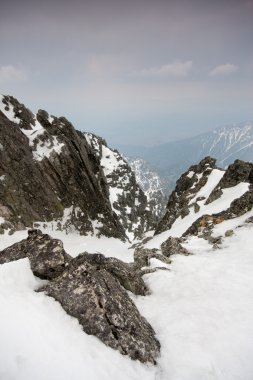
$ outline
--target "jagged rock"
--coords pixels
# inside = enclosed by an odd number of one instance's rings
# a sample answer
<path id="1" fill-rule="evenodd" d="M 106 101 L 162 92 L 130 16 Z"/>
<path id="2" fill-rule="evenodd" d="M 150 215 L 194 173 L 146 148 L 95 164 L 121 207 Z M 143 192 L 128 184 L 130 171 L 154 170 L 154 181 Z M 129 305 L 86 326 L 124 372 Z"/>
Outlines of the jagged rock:
<path id="1" fill-rule="evenodd" d="M 62 241 L 57 239 L 53 239 L 48 235 L 43 233 L 39 230 L 33 230 L 28 231 L 28 238 L 16 243 L 0 252 L 0 262 L 1 264 L 17 260 L 28 257 L 30 262 L 31 268 L 35 276 L 44 279 L 51 279 L 57 277 L 65 268 L 71 258 L 64 250 Z"/>
<path id="2" fill-rule="evenodd" d="M 81 255 L 71 261 L 69 265 L 61 275 L 40 290 L 60 302 L 65 311 L 69 314 L 77 318 L 86 333 L 95 335 L 107 345 L 118 350 L 123 354 L 129 355 L 132 359 L 136 359 L 142 362 L 148 362 L 155 363 L 159 353 L 160 345 L 151 326 L 148 323 L 140 314 L 126 292 L 115 278 L 106 270 L 98 267 L 87 262 L 85 255 Z"/>
<path id="3" fill-rule="evenodd" d="M 163 255 L 167 257 L 172 256 L 170 255 L 177 254 L 188 255 L 190 254 L 187 249 L 182 246 L 179 238 L 171 237 L 169 237 L 166 241 L 161 244 L 161 250 Z"/>
<path id="4" fill-rule="evenodd" d="M 104 269 L 117 279 L 122 286 L 126 289 L 137 295 L 146 295 L 149 291 L 142 278 L 142 274 L 138 268 L 132 264 L 126 263 L 122 261 L 112 257 L 108 258 L 101 254 L 96 254 L 82 253 L 82 258 L 87 262 L 96 267 L 98 271 Z"/>
<path id="5" fill-rule="evenodd" d="M 252 217 L 247 218 L 245 222 L 248 223 L 253 223 L 253 216 L 250 216 Z"/>

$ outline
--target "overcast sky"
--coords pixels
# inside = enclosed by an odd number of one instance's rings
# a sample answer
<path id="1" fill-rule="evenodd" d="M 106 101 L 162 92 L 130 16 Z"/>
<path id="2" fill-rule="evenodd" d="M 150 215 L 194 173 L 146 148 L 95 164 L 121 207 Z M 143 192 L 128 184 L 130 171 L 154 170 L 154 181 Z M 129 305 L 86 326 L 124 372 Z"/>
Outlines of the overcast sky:
<path id="1" fill-rule="evenodd" d="M 104 137 L 113 147 L 120 143 L 150 145 L 197 134 L 216 127 L 246 120 L 253 119 L 253 0 L 172 1 L 126 0 L 111 1 L 51 0 L 14 0 L 2 3 L 0 13 L 0 93 L 13 95 L 35 112 L 40 107 L 57 116 L 65 115 L 77 129 L 94 132 Z"/>

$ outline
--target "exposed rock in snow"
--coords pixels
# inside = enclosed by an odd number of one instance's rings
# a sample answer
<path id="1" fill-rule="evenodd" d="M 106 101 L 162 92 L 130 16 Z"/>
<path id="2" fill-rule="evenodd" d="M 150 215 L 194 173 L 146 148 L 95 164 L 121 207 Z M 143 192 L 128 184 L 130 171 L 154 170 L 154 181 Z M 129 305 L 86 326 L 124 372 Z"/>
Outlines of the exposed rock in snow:
<path id="1" fill-rule="evenodd" d="M 168 257 L 174 254 L 178 254 L 189 255 L 189 253 L 186 248 L 185 248 L 181 245 L 180 240 L 179 238 L 169 237 L 166 241 L 161 244 L 161 250 L 162 254 Z"/>
<path id="2" fill-rule="evenodd" d="M 96 336 L 109 346 L 120 351 L 122 354 L 129 355 L 132 359 L 136 359 L 142 362 L 148 362 L 155 363 L 158 356 L 160 347 L 159 343 L 156 339 L 152 328 L 145 319 L 141 316 L 125 290 L 121 287 L 118 281 L 106 270 L 90 264 L 82 254 L 71 261 L 68 267 L 61 276 L 41 289 L 48 295 L 53 297 L 60 303 L 67 313 L 77 318 L 82 326 L 85 332 Z"/>
<path id="3" fill-rule="evenodd" d="M 53 279 L 63 272 L 71 257 L 64 251 L 63 244 L 59 239 L 53 239 L 48 235 L 43 233 L 39 230 L 30 230 L 28 233 L 28 238 L 16 243 L 13 245 L 0 252 L 0 262 L 1 264 L 28 257 L 30 262 L 31 268 L 35 276 L 36 276 L 42 279 Z"/>

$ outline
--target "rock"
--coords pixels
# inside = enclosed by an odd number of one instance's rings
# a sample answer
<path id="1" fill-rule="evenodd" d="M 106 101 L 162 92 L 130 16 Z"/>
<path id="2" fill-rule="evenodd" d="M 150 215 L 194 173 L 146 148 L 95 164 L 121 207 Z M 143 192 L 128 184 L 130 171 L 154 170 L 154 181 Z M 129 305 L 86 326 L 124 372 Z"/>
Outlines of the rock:
<path id="1" fill-rule="evenodd" d="M 29 259 L 32 272 L 33 270 L 34 275 L 42 279 L 46 279 L 50 280 L 58 276 L 62 273 L 65 268 L 68 264 L 71 258 L 64 250 L 62 241 L 57 239 L 52 239 L 49 235 L 40 233 L 34 235 L 34 229 L 27 240 L 29 245 L 29 249 L 27 249 L 27 255 Z"/>
<path id="2" fill-rule="evenodd" d="M 188 250 L 183 247 L 180 242 L 180 239 L 178 238 L 173 237 L 169 237 L 166 241 L 161 244 L 161 250 L 163 255 L 167 257 L 171 256 L 169 255 L 177 254 L 188 255 L 190 254 Z"/>
<path id="3" fill-rule="evenodd" d="M 171 264 L 171 260 L 166 257 L 162 256 L 164 255 L 159 254 L 157 249 L 150 249 L 139 247 L 140 248 L 136 248 L 134 252 L 134 263 L 137 268 L 142 269 L 140 268 L 149 266 L 151 257 L 152 258 L 155 258 L 167 264 Z M 143 270 L 142 273 L 144 273 Z"/>
<path id="4" fill-rule="evenodd" d="M 140 314 L 126 292 L 112 274 L 99 266 L 90 264 L 87 260 L 86 255 L 81 255 L 71 261 L 69 265 L 61 275 L 39 290 L 44 292 L 59 302 L 67 313 L 77 318 L 86 333 L 95 335 L 107 345 L 118 350 L 125 355 L 129 355 L 132 359 L 147 362 L 155 363 L 159 353 L 160 345 L 151 326 Z"/>
<path id="5" fill-rule="evenodd" d="M 98 271 L 104 269 L 117 279 L 122 286 L 126 289 L 137 295 L 145 295 L 149 293 L 149 291 L 142 278 L 142 273 L 135 265 L 127 263 L 112 257 L 108 258 L 101 254 L 95 254 L 83 253 L 79 255 L 82 256 L 84 260 L 97 268 Z"/>
<path id="6" fill-rule="evenodd" d="M 229 237 L 233 235 L 234 233 L 234 232 L 231 228 L 229 231 L 228 229 L 225 233 L 225 237 Z"/>
<path id="7" fill-rule="evenodd" d="M 43 233 L 39 230 L 34 229 L 29 231 L 28 232 L 28 238 L 16 243 L 0 252 L 0 262 L 1 264 L 21 259 L 27 257 L 29 258 L 30 264 L 34 275 L 42 279 L 51 279 L 57 277 L 65 268 L 71 258 L 65 251 L 63 247 L 63 243 L 57 239 L 53 239 L 48 235 Z"/>
<path id="8" fill-rule="evenodd" d="M 3 264 L 21 259 L 27 257 L 27 239 L 25 239 L 21 241 L 17 243 L 16 243 L 9 247 L 5 249 L 0 252 L 0 264 Z"/>

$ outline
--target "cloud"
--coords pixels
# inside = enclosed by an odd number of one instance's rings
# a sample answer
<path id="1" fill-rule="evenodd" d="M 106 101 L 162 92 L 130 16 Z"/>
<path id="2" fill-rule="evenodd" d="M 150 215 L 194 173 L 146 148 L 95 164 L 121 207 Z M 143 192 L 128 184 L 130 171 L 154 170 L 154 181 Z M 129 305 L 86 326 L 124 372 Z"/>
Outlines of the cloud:
<path id="1" fill-rule="evenodd" d="M 144 68 L 144 69 L 140 71 L 135 73 L 135 75 L 145 77 L 186 77 L 192 69 L 192 65 L 193 65 L 192 61 L 187 61 L 183 62 L 179 61 L 175 61 L 175 62 L 164 65 L 159 67 L 149 68 Z"/>
<path id="2" fill-rule="evenodd" d="M 6 65 L 8 66 L 0 66 L 0 83 L 10 82 L 25 81 L 27 77 L 25 71 L 21 69 L 19 69 L 11 65 Z"/>
<path id="3" fill-rule="evenodd" d="M 238 70 L 238 66 L 237 66 L 233 64 L 228 63 L 226 64 L 220 65 L 216 67 L 212 70 L 209 72 L 209 76 L 213 77 L 220 76 L 224 76 L 229 75 Z"/>

